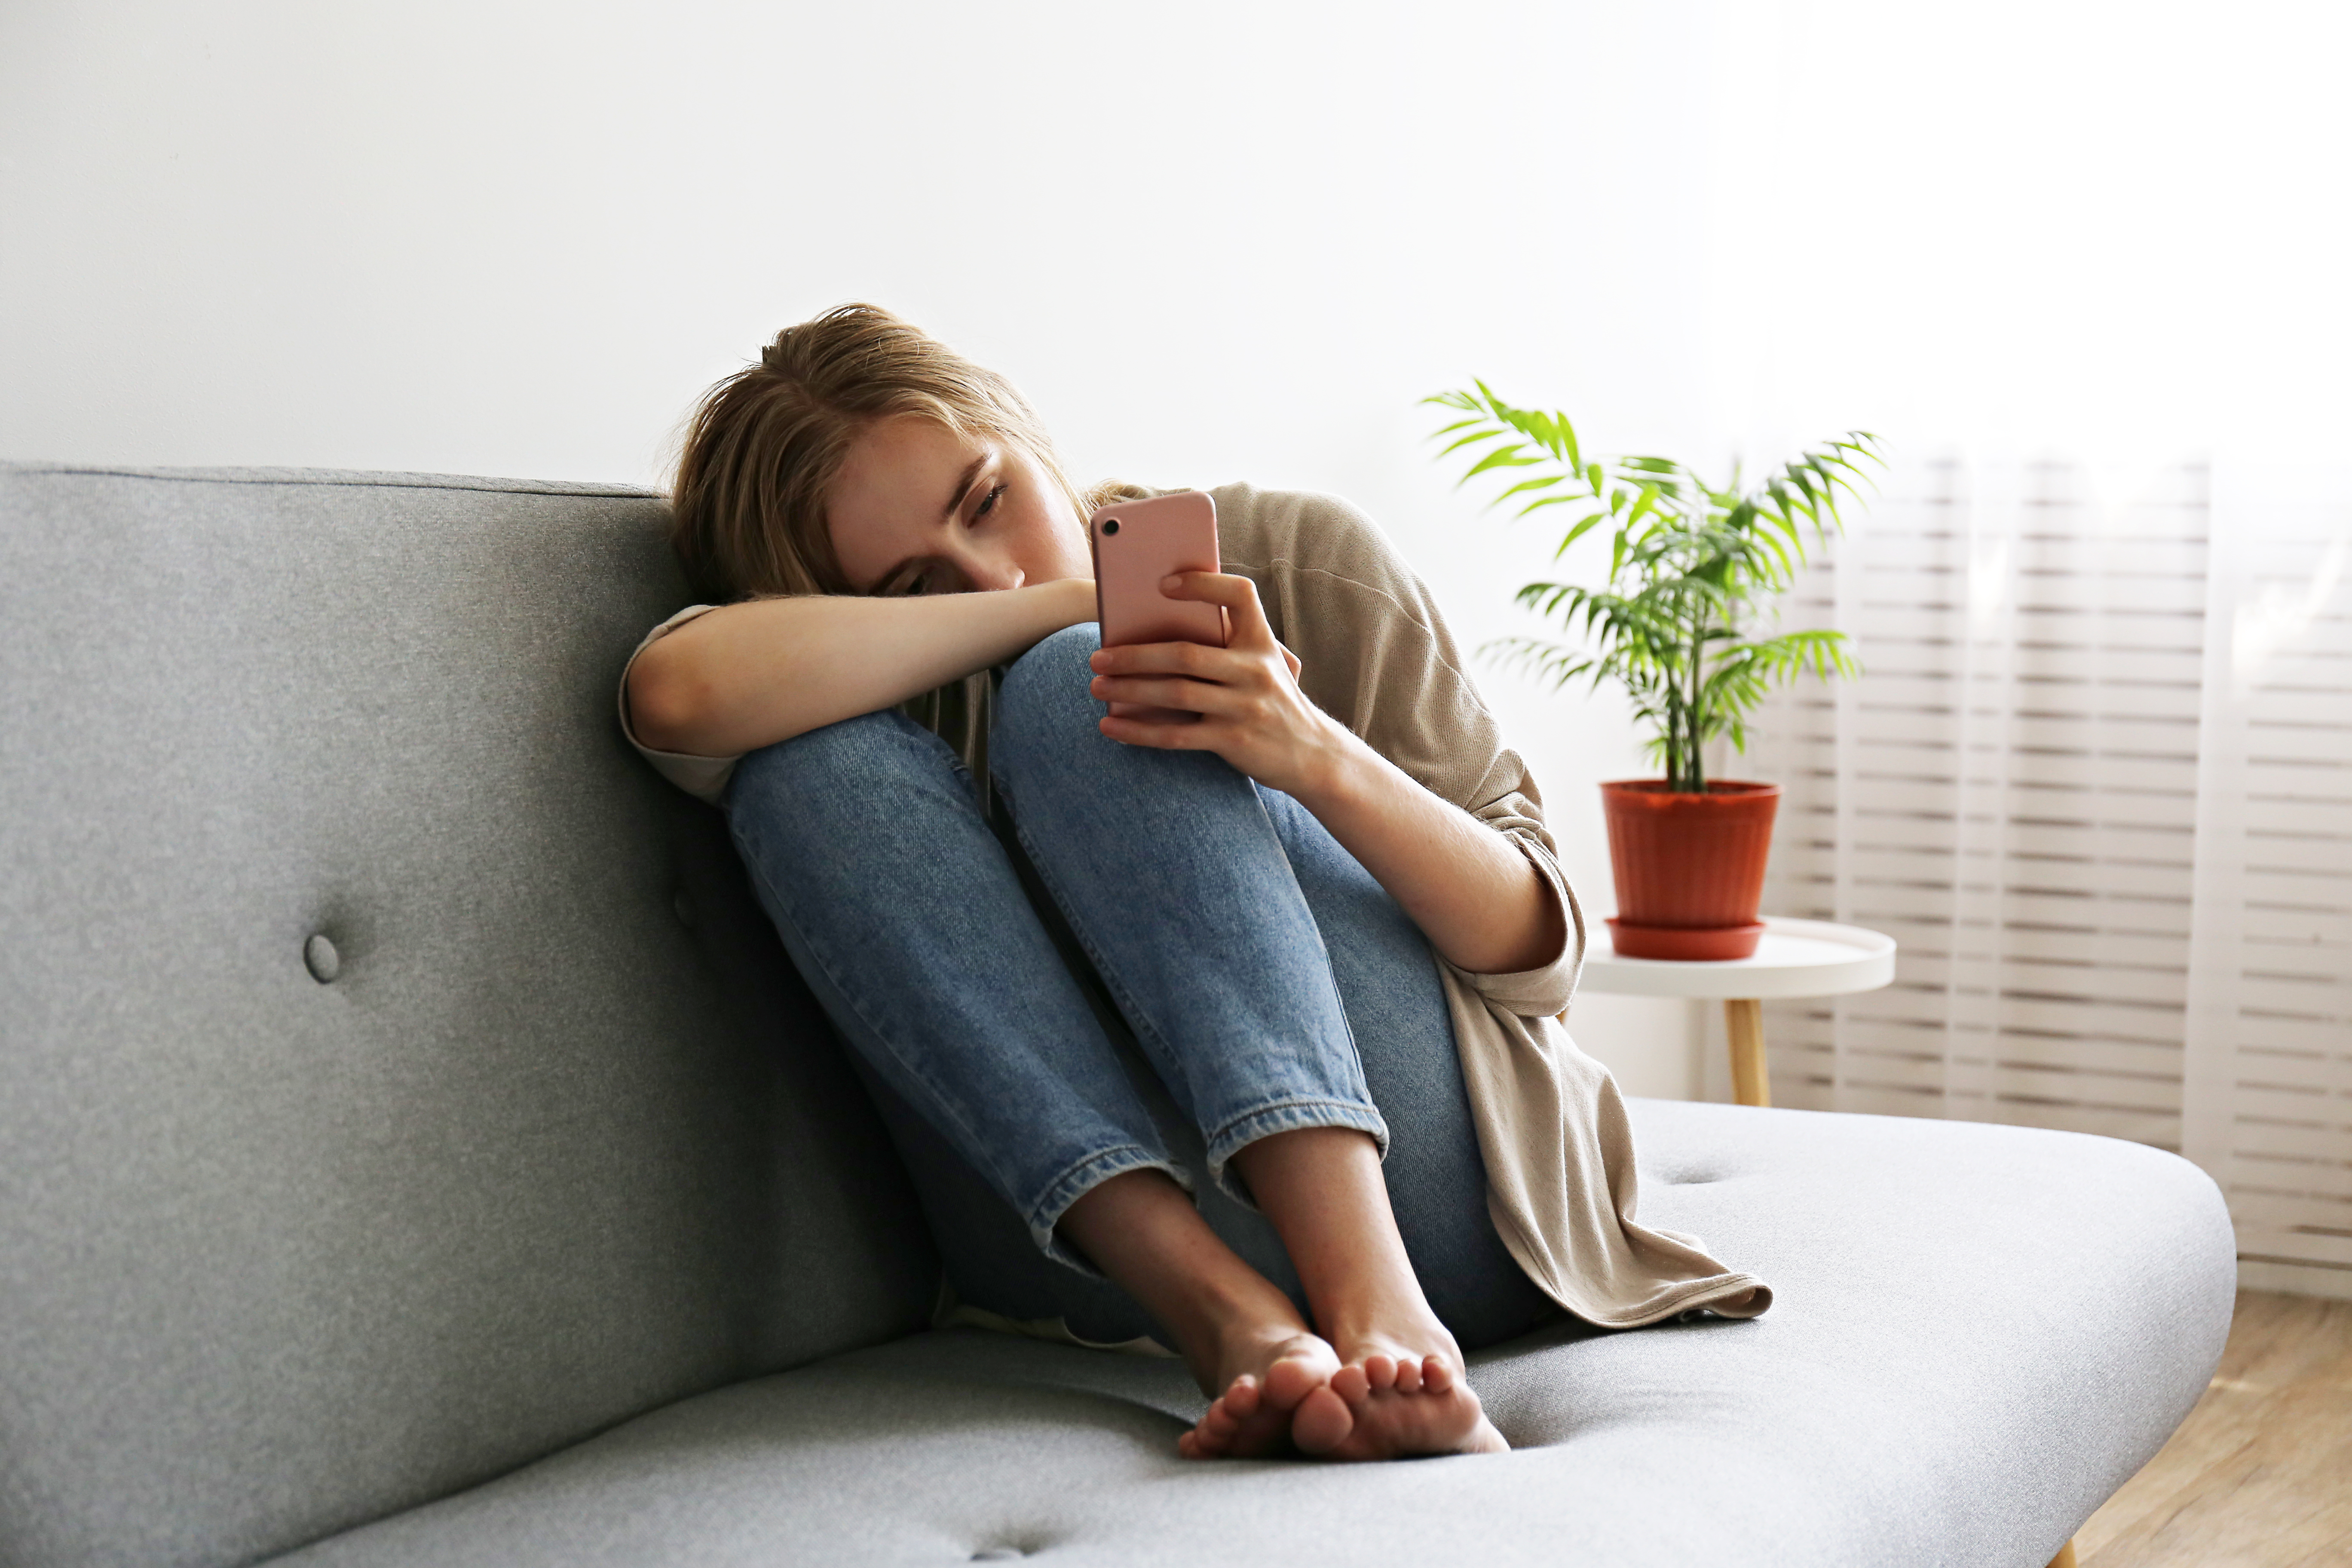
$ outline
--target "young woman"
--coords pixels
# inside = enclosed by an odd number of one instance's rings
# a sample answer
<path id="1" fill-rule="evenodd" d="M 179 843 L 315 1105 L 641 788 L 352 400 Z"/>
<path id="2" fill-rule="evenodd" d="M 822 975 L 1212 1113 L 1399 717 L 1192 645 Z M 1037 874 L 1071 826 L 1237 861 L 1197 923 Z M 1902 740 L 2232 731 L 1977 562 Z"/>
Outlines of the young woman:
<path id="1" fill-rule="evenodd" d="M 1233 486 L 1215 490 L 1223 571 L 1168 579 L 1161 591 L 1225 609 L 1231 646 L 1098 647 L 1085 517 L 1120 487 L 1080 493 L 1012 386 L 878 309 L 852 305 L 792 328 L 708 397 L 693 423 L 676 481 L 674 542 L 705 603 L 654 629 L 623 676 L 622 717 L 632 741 L 674 782 L 728 810 L 735 840 L 786 947 L 853 1050 L 914 1176 L 965 1316 L 1095 1343 L 1159 1338 L 1186 1357 L 1213 1404 L 1179 1447 L 1195 1458 L 1288 1452 L 1358 1459 L 1505 1447 L 1465 1378 L 1464 1351 L 1510 1338 L 1561 1310 L 1626 1328 L 1698 1310 L 1752 1316 L 1770 1294 L 1682 1238 L 1634 1225 L 1633 1152 L 1614 1085 L 1559 1028 L 1581 952 L 1581 919 L 1557 866 L 1535 785 L 1482 705 L 1427 593 L 1366 518 L 1333 499 Z M 1198 714 L 1193 723 L 1108 718 L 1111 700 Z"/>

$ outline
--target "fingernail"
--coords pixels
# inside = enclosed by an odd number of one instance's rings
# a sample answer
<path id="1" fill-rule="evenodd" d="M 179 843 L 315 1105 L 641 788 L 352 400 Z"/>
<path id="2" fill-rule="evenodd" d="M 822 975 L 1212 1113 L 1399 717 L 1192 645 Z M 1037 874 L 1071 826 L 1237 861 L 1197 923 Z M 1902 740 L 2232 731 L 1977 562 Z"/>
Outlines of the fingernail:
<path id="1" fill-rule="evenodd" d="M 1171 591 L 1182 585 L 1182 579 L 1181 575 L 1172 574 L 1164 578 L 1161 584 L 1163 592 Z"/>

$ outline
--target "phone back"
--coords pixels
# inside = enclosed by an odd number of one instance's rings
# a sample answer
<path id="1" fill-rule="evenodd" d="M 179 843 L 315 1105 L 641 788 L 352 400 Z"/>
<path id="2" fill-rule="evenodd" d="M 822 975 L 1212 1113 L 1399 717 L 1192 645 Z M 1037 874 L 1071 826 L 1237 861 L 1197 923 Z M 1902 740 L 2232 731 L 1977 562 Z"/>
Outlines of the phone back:
<path id="1" fill-rule="evenodd" d="M 1224 647 L 1226 639 L 1223 612 L 1217 605 L 1167 598 L 1160 591 L 1160 582 L 1171 573 L 1220 570 L 1213 499 L 1202 491 L 1188 491 L 1140 500 L 1118 502 L 1096 511 L 1088 525 L 1097 587 L 1097 609 L 1104 647 L 1177 641 Z"/>

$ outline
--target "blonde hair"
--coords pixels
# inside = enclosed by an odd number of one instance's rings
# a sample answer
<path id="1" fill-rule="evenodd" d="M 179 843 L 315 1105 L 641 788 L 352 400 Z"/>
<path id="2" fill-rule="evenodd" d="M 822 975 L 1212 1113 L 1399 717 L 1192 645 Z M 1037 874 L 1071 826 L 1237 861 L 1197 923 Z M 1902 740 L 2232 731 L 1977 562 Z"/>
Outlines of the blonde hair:
<path id="1" fill-rule="evenodd" d="M 688 426 L 673 488 L 672 543 L 696 591 L 709 602 L 763 596 L 848 592 L 828 530 L 827 492 L 857 437 L 876 421 L 908 414 L 929 418 L 961 435 L 984 434 L 1019 447 L 1038 462 L 1084 517 L 1091 498 L 1070 481 L 1034 411 L 1007 380 L 963 358 L 910 324 L 871 304 L 847 304 L 781 331 L 754 363 L 709 391 Z"/>

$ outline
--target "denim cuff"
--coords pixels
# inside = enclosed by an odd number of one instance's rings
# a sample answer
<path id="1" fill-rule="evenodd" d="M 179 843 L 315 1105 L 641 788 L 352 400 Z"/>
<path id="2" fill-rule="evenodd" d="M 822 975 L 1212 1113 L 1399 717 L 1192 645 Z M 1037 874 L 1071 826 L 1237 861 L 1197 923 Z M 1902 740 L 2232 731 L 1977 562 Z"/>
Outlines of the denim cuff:
<path id="1" fill-rule="evenodd" d="M 1381 1158 L 1384 1161 L 1390 1145 L 1390 1132 L 1379 1110 L 1368 1102 L 1312 1097 L 1276 1101 L 1242 1115 L 1210 1135 L 1206 1144 L 1211 1178 L 1226 1194 L 1255 1212 L 1258 1205 L 1227 1168 L 1231 1156 L 1248 1144 L 1272 1134 L 1310 1128 L 1347 1128 L 1363 1131 L 1375 1140 Z"/>
<path id="2" fill-rule="evenodd" d="M 1129 1144 L 1094 1153 L 1067 1169 L 1052 1182 L 1026 1217 L 1032 1238 L 1046 1256 L 1090 1279 L 1107 1279 L 1094 1265 L 1061 1243 L 1055 1230 L 1061 1217 L 1077 1200 L 1106 1179 L 1135 1170 L 1156 1169 L 1164 1172 L 1189 1194 L 1194 1190 L 1188 1175 L 1162 1155 L 1156 1155 L 1139 1145 Z"/>

